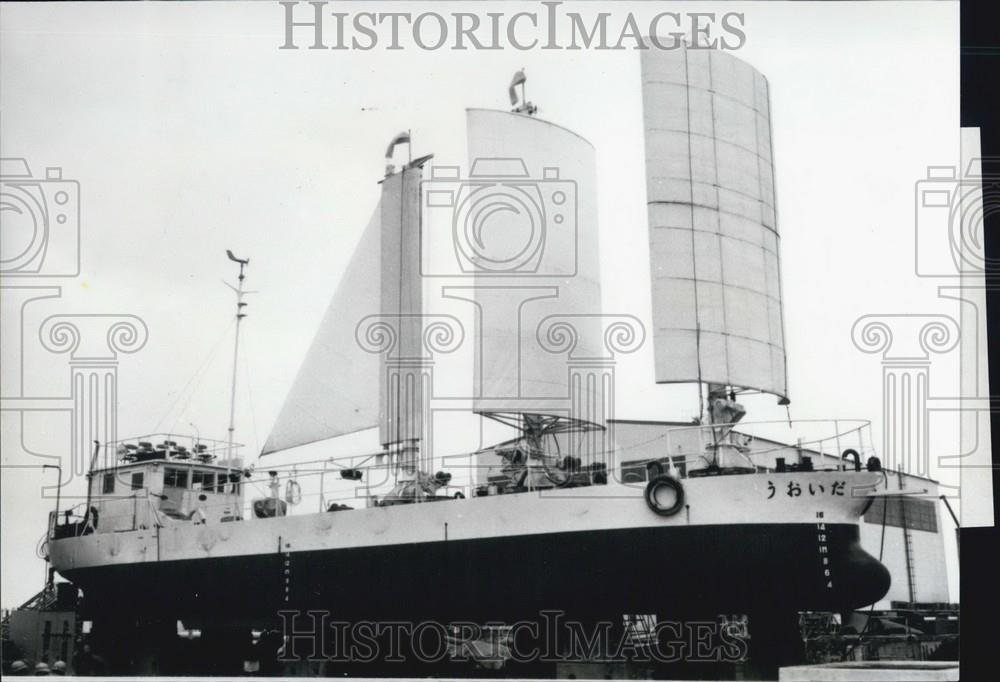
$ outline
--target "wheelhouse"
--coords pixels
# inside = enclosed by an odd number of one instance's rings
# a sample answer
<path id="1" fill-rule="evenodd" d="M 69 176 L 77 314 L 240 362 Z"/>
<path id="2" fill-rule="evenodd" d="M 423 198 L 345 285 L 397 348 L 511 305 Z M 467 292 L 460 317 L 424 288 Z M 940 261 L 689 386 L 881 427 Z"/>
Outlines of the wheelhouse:
<path id="1" fill-rule="evenodd" d="M 87 501 L 70 509 L 52 513 L 52 537 L 59 538 L 85 534 L 137 530 L 177 523 L 209 523 L 241 520 L 243 505 L 243 482 L 250 472 L 244 468 L 242 459 L 233 454 L 239 446 L 217 441 L 198 440 L 190 444 L 181 444 L 176 437 L 160 435 L 119 442 L 106 447 L 102 464 L 92 468 L 89 475 Z"/>

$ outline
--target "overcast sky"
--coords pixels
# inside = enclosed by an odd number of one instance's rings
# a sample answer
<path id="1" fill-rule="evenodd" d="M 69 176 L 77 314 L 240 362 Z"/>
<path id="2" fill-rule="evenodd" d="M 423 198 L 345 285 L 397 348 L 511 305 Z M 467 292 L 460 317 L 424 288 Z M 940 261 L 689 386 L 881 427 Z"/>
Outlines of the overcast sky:
<path id="1" fill-rule="evenodd" d="M 63 283 L 62 298 L 39 304 L 27 323 L 58 312 L 130 313 L 144 318 L 151 336 L 142 352 L 120 359 L 119 436 L 197 427 L 203 436 L 226 437 L 232 295 L 219 280 L 235 276 L 224 249 L 251 258 L 248 285 L 252 288 L 243 357 L 236 438 L 259 452 L 348 258 L 377 201 L 386 143 L 398 130 L 413 130 L 413 155 L 435 153 L 438 162 L 464 166 L 464 111 L 466 107 L 508 108 L 507 85 L 514 70 L 527 68 L 529 96 L 545 118 L 583 134 L 597 149 L 604 310 L 636 315 L 649 324 L 649 279 L 638 55 L 631 51 L 421 51 L 283 51 L 283 12 L 276 3 L 4 4 L 0 7 L 0 149 L 5 157 L 26 157 L 36 176 L 55 165 L 81 185 L 82 274 Z M 944 313 L 958 316 L 954 304 L 937 298 L 936 283 L 914 277 L 914 186 L 928 166 L 958 163 L 958 3 L 866 3 L 671 4 L 670 11 L 745 12 L 746 44 L 735 54 L 765 74 L 770 86 L 791 409 L 793 418 L 866 418 L 875 421 L 874 443 L 881 443 L 881 368 L 878 357 L 859 353 L 850 340 L 855 319 L 870 313 Z M 34 552 L 52 502 L 39 499 L 40 473 L 8 470 L 3 475 L 3 605 L 16 605 L 41 587 L 43 569 Z M 687 420 L 697 412 L 690 393 L 652 385 L 651 343 L 618 365 L 618 418 Z M 29 347 L 26 393 L 68 393 L 66 358 Z M 63 452 L 67 437 L 65 417 L 48 415 L 26 421 L 24 445 L 38 452 Z M 663 9 L 662 3 L 583 3 L 571 8 L 586 16 L 600 10 L 646 18 Z M 957 361 L 946 355 L 933 364 L 932 393 L 957 393 Z M 958 451 L 957 422 L 932 422 L 933 452 Z M 771 397 L 748 398 L 749 419 L 784 419 Z M 32 462 L 18 443 L 5 434 L 3 464 Z M 498 11 L 496 5 L 462 3 L 461 11 Z M 958 484 L 956 471 L 933 471 L 945 484 Z M 951 565 L 953 600 L 957 598 L 957 568 Z M 9 414 L 4 414 L 4 433 L 14 433 Z M 371 449 L 360 439 L 344 446 Z M 456 6 L 433 4 L 440 13 Z"/>

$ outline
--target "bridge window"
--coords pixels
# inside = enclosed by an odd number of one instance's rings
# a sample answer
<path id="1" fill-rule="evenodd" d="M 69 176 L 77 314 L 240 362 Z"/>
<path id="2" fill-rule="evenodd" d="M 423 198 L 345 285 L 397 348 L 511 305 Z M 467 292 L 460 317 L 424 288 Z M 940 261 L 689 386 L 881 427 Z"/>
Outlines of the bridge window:
<path id="1" fill-rule="evenodd" d="M 191 472 L 192 484 L 192 488 L 196 490 L 202 490 L 205 492 L 224 492 L 224 488 L 226 480 L 226 475 L 221 473 L 217 474 L 211 471 L 194 470 Z"/>
<path id="2" fill-rule="evenodd" d="M 187 471 L 173 468 L 165 468 L 164 475 L 164 487 L 187 488 Z"/>
<path id="3" fill-rule="evenodd" d="M 131 478 L 131 490 L 141 490 L 144 486 L 144 473 L 140 472 L 132 473 Z"/>
<path id="4" fill-rule="evenodd" d="M 113 494 L 115 490 L 115 473 L 106 473 L 103 478 L 102 494 Z"/>

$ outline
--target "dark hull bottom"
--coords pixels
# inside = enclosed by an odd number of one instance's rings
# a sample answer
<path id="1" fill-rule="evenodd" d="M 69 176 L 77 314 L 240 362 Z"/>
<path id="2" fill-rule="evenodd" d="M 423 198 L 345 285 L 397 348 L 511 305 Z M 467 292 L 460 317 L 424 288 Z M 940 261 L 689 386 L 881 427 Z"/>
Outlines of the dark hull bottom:
<path id="1" fill-rule="evenodd" d="M 63 575 L 84 590 L 84 615 L 97 621 L 158 620 L 167 623 L 180 619 L 196 627 L 223 627 L 235 624 L 280 627 L 280 610 L 325 611 L 331 620 L 474 622 L 538 619 L 543 610 L 561 610 L 569 616 L 602 617 L 625 613 L 658 613 L 672 618 L 809 610 L 845 611 L 874 603 L 888 591 L 890 580 L 887 569 L 859 547 L 857 526 L 804 524 L 741 524 L 720 526 L 683 526 L 553 534 L 428 543 L 171 562 L 152 562 L 66 571 Z"/>

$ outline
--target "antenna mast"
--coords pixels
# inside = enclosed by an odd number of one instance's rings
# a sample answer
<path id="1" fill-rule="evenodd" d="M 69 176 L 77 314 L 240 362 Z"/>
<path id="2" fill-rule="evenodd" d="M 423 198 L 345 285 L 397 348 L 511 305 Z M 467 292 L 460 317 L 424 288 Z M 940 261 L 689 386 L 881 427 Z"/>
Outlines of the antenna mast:
<path id="1" fill-rule="evenodd" d="M 251 292 L 244 291 L 243 287 L 245 278 L 244 270 L 250 259 L 241 259 L 236 257 L 230 249 L 226 251 L 229 259 L 239 265 L 238 285 L 236 287 L 224 282 L 236 295 L 236 327 L 234 348 L 230 403 L 230 413 L 227 440 L 227 460 L 231 460 L 234 440 L 236 391 L 238 372 L 238 357 L 241 323 L 246 314 L 243 310 L 247 304 L 243 300 L 244 295 Z"/>

